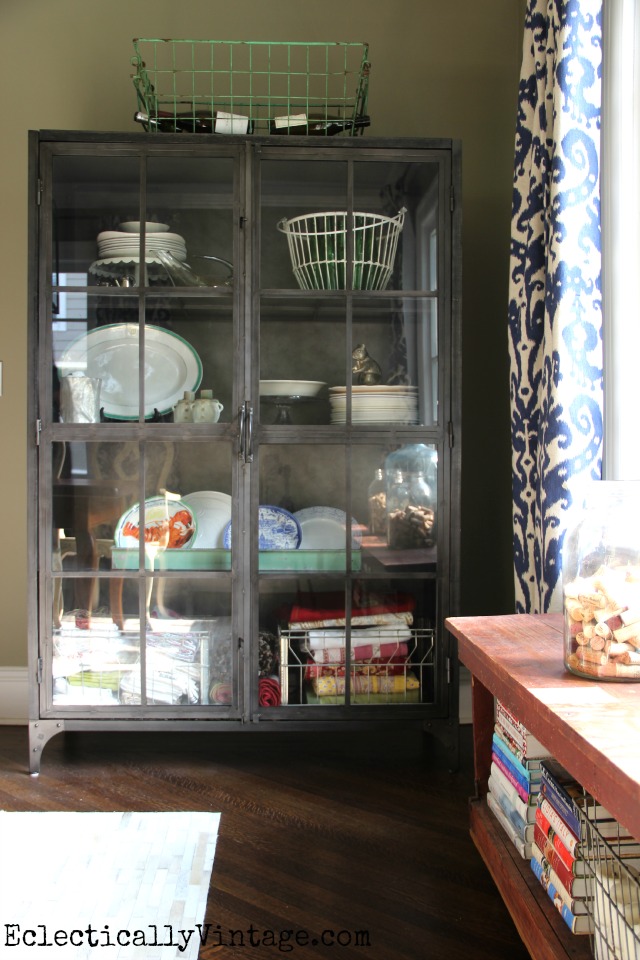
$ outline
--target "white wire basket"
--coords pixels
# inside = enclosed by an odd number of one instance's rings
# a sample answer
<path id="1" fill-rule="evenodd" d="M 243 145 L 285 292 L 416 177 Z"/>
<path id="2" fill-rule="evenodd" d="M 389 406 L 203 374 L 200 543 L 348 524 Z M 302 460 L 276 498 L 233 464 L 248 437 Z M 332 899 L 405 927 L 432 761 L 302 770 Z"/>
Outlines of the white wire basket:
<path id="1" fill-rule="evenodd" d="M 278 229 L 286 235 L 294 274 L 301 289 L 345 289 L 347 285 L 347 260 L 352 262 L 351 289 L 380 290 L 387 288 L 393 270 L 399 238 L 404 222 L 406 208 L 402 208 L 395 217 L 355 211 L 350 224 L 347 211 L 317 212 L 279 221 Z M 351 257 L 346 256 L 350 248 Z"/>

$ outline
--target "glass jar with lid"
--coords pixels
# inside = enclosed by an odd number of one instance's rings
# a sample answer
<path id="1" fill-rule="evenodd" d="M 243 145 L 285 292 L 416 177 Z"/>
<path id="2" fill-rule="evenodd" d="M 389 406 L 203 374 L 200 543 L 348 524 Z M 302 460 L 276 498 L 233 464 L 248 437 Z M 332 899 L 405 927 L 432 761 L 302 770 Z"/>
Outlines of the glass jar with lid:
<path id="1" fill-rule="evenodd" d="M 390 453 L 385 461 L 387 539 L 389 548 L 400 549 L 418 549 L 433 546 L 436 540 L 437 464 L 437 454 L 434 448 L 424 444 L 408 444 Z"/>
<path id="2" fill-rule="evenodd" d="M 640 481 L 594 481 L 587 489 L 573 524 L 564 536 L 563 558 L 564 663 L 570 672 L 584 678 L 614 681 L 640 681 Z"/>

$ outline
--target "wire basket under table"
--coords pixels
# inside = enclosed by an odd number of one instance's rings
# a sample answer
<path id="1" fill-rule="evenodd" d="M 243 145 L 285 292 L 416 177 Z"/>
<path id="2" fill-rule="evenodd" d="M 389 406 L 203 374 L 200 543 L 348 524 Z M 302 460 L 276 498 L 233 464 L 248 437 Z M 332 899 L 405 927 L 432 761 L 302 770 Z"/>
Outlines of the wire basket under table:
<path id="1" fill-rule="evenodd" d="M 604 837 L 594 817 L 595 803 L 590 797 L 579 812 L 583 857 L 586 862 L 587 877 L 591 882 L 591 896 L 587 901 L 592 917 L 595 931 L 592 937 L 593 952 L 596 960 L 638 960 L 640 956 L 640 841 L 628 836 L 621 826 L 616 837 Z"/>

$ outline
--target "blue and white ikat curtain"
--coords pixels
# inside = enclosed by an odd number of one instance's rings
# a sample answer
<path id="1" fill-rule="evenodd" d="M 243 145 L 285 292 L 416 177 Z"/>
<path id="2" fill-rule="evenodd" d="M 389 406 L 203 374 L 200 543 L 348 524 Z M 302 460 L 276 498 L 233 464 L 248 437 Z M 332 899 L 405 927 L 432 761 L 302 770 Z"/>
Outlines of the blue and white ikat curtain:
<path id="1" fill-rule="evenodd" d="M 601 479 L 603 428 L 603 373 L 601 315 L 600 203 L 601 0 L 528 0 L 516 130 L 509 294 L 509 329 L 514 571 L 517 612 L 541 613 L 561 609 L 561 553 L 568 512 L 584 479 Z"/>

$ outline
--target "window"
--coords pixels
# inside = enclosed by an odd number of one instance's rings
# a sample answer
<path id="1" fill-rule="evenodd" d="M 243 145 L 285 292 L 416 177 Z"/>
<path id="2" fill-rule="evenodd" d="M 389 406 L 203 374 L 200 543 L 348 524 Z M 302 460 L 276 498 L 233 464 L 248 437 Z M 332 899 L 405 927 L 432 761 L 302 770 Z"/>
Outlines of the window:
<path id="1" fill-rule="evenodd" d="M 638 387 L 640 368 L 640 11 L 635 0 L 605 0 L 603 7 L 603 108 L 601 193 L 602 202 L 603 303 L 605 410 L 604 479 L 640 480 L 640 391 Z"/>

